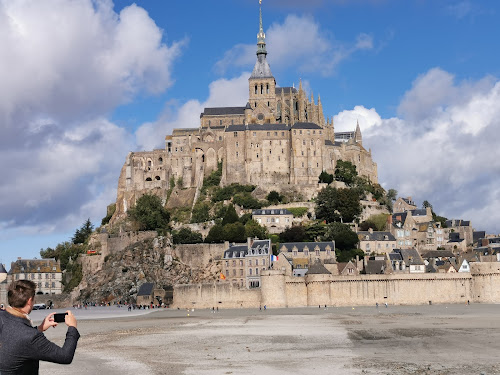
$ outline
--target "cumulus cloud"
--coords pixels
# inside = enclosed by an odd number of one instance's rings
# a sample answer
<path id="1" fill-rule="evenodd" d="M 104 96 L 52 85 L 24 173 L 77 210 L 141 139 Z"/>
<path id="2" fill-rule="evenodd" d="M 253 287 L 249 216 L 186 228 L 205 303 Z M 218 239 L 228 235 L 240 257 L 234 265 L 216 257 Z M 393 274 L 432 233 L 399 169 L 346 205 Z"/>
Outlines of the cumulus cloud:
<path id="1" fill-rule="evenodd" d="M 234 106 L 245 106 L 248 100 L 248 82 L 249 72 L 244 72 L 238 77 L 231 79 L 220 79 L 213 82 L 209 85 L 209 95 L 206 101 L 190 100 L 182 105 L 174 100 L 170 101 L 160 117 L 157 121 L 144 124 L 137 129 L 136 133 L 137 141 L 139 150 L 147 150 L 164 147 L 164 138 L 166 134 L 170 134 L 174 128 L 197 128 L 200 124 L 200 113 L 202 113 L 205 107 Z"/>
<path id="2" fill-rule="evenodd" d="M 274 22 L 268 29 L 266 35 L 266 41 L 269 53 L 268 58 L 272 68 L 285 69 L 293 66 L 302 72 L 318 72 L 325 76 L 332 75 L 339 64 L 358 51 L 373 49 L 373 37 L 367 34 L 359 34 L 353 42 L 343 43 L 336 40 L 327 32 L 321 29 L 320 25 L 311 17 L 303 16 L 289 15 L 282 24 Z M 215 68 L 222 73 L 232 66 L 248 66 L 255 63 L 256 44 L 240 44 L 227 51 L 222 59 L 216 63 Z"/>
<path id="3" fill-rule="evenodd" d="M 105 215 L 105 206 L 114 200 L 117 179 L 124 156 L 134 145 L 134 137 L 105 118 L 117 107 L 129 101 L 139 94 L 154 94 L 162 92 L 173 84 L 171 73 L 173 63 L 180 54 L 184 41 L 174 42 L 168 45 L 163 42 L 165 36 L 144 9 L 132 4 L 116 14 L 111 0 L 32 0 L 16 1 L 0 0 L 0 44 L 3 52 L 0 60 L 0 150 L 2 183 L 0 187 L 0 227 L 39 231 L 42 225 L 49 231 L 54 228 L 65 230 L 81 224 L 82 217 L 96 219 Z"/>
<path id="4" fill-rule="evenodd" d="M 374 159 L 379 165 L 379 181 L 387 188 L 395 188 L 403 196 L 410 195 L 419 202 L 427 200 L 432 203 L 437 213 L 447 217 L 469 219 L 475 228 L 494 232 L 500 216 L 500 152 L 495 138 L 500 130 L 500 81 L 487 77 L 476 82 L 459 82 L 449 73 L 439 69 L 432 69 L 415 80 L 412 87 L 405 95 L 400 104 L 398 118 L 382 119 L 375 110 L 359 106 L 350 111 L 343 111 L 334 118 L 336 131 L 352 129 L 358 119 L 362 130 L 364 146 L 372 148 Z"/>

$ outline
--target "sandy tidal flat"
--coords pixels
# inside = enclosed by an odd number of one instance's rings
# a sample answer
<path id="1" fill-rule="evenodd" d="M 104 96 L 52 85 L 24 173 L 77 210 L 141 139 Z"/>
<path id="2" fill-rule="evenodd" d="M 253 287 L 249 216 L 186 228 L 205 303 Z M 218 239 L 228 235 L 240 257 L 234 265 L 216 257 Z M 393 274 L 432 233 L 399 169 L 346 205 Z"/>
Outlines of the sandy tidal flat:
<path id="1" fill-rule="evenodd" d="M 318 308 L 221 310 L 217 314 L 207 310 L 163 310 L 137 316 L 127 316 L 125 309 L 114 317 L 93 319 L 92 311 L 81 315 L 78 325 L 81 336 L 73 363 L 69 366 L 41 363 L 40 374 L 168 374 L 172 375 L 253 374 L 281 375 L 288 374 L 486 374 L 500 374 L 498 355 L 500 351 L 500 305 L 435 305 L 430 306 L 406 306 L 338 308 Z M 63 326 L 46 331 L 47 337 L 61 345 L 66 331 Z"/>

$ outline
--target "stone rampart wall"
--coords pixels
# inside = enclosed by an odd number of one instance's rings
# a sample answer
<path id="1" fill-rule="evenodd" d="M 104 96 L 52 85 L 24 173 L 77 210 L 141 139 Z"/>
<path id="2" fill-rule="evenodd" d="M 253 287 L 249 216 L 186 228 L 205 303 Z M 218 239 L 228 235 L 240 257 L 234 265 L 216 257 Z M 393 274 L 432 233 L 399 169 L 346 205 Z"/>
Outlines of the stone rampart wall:
<path id="1" fill-rule="evenodd" d="M 418 305 L 432 303 L 465 303 L 469 301 L 477 303 L 500 303 L 500 262 L 472 263 L 471 273 L 435 274 L 361 275 L 357 276 L 309 275 L 302 278 L 287 276 L 281 271 L 276 270 L 264 271 L 261 276 L 262 284 L 260 289 L 248 290 L 230 286 L 228 283 L 176 286 L 174 290 L 174 305 L 184 307 L 190 304 L 207 307 L 215 302 L 222 307 L 257 307 L 262 304 L 271 307 L 295 307 L 324 305 L 337 306 L 356 306 L 382 304 L 387 303 L 393 305 Z M 250 292 L 252 297 L 248 297 L 246 292 Z"/>
<path id="2" fill-rule="evenodd" d="M 223 308 L 242 308 L 258 307 L 260 302 L 261 294 L 259 289 L 242 289 L 227 282 L 218 282 L 207 284 L 199 284 L 177 285 L 174 289 L 174 297 L 173 308 L 210 308 L 214 307 Z"/>

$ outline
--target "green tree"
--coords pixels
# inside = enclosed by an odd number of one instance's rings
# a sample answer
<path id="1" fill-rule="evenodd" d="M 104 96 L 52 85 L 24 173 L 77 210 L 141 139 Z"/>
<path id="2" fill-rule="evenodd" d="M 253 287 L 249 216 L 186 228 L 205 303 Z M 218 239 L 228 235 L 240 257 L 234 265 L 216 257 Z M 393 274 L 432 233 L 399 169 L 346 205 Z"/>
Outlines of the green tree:
<path id="1" fill-rule="evenodd" d="M 234 222 L 236 223 L 231 223 L 223 226 L 223 238 L 225 241 L 234 242 L 245 242 L 246 238 L 245 233 L 245 226 L 239 222 Z"/>
<path id="2" fill-rule="evenodd" d="M 283 198 L 277 191 L 274 190 L 270 192 L 269 193 L 266 198 L 271 204 L 276 204 L 282 201 L 282 197 Z"/>
<path id="3" fill-rule="evenodd" d="M 316 221 L 309 224 L 304 227 L 305 234 L 305 238 L 304 241 L 309 242 L 314 242 L 321 241 L 321 238 L 323 238 L 325 234 L 326 229 L 326 225 L 322 222 L 320 221 Z"/>
<path id="4" fill-rule="evenodd" d="M 74 244 L 71 242 L 63 242 L 56 245 L 54 249 L 50 248 L 50 247 L 44 250 L 42 249 L 40 253 L 41 258 L 54 258 L 60 261 L 61 269 L 65 271 L 71 259 L 75 260 L 79 254 L 85 253 L 85 246 L 81 244 Z"/>
<path id="5" fill-rule="evenodd" d="M 234 205 L 230 204 L 226 209 L 226 211 L 222 221 L 222 225 L 230 224 L 233 223 L 238 222 L 239 218 L 236 212 Z"/>
<path id="6" fill-rule="evenodd" d="M 425 200 L 424 199 L 422 206 L 423 209 L 427 209 L 425 208 L 430 207 L 432 211 L 433 207 L 429 201 Z"/>
<path id="7" fill-rule="evenodd" d="M 251 194 L 247 192 L 242 192 L 236 194 L 233 199 L 233 202 L 238 205 L 244 208 L 249 209 L 259 209 L 262 207 L 262 203 L 258 200 L 251 196 Z"/>
<path id="8" fill-rule="evenodd" d="M 319 177 L 319 183 L 325 183 L 329 184 L 333 182 L 334 178 L 334 176 L 333 175 L 326 172 L 327 171 L 322 171 Z"/>
<path id="9" fill-rule="evenodd" d="M 244 225 L 246 225 L 248 221 L 252 220 L 252 214 L 250 213 L 245 213 L 239 218 L 239 222 L 240 222 Z"/>
<path id="10" fill-rule="evenodd" d="M 335 241 L 335 248 L 342 251 L 355 249 L 357 244 L 359 241 L 357 234 L 351 230 L 349 226 L 345 224 L 337 222 L 332 222 L 334 223 L 328 224 L 323 239 L 325 241 Z"/>
<path id="11" fill-rule="evenodd" d="M 85 243 L 92 233 L 94 227 L 89 218 L 85 222 L 80 228 L 76 230 L 74 235 L 72 239 L 73 244 L 81 244 Z"/>
<path id="12" fill-rule="evenodd" d="M 337 249 L 336 254 L 337 262 L 343 263 L 344 262 L 348 262 L 356 259 L 356 256 L 359 256 L 361 258 L 366 254 L 360 249 L 356 249 L 346 250 L 342 251 Z"/>
<path id="13" fill-rule="evenodd" d="M 352 186 L 355 180 L 358 175 L 355 165 L 348 161 L 338 160 L 336 165 L 335 172 L 335 180 L 344 182 L 348 186 Z"/>
<path id="14" fill-rule="evenodd" d="M 280 243 L 289 242 L 302 242 L 306 241 L 305 227 L 301 226 L 293 226 L 288 228 L 284 231 L 279 234 Z"/>
<path id="15" fill-rule="evenodd" d="M 397 190 L 391 188 L 391 189 L 388 190 L 386 196 L 389 200 L 394 201 L 397 199 L 397 194 L 398 194 Z"/>
<path id="16" fill-rule="evenodd" d="M 166 209 L 163 206 L 159 197 L 155 195 L 145 194 L 138 199 L 135 206 L 128 211 L 128 215 L 137 225 L 139 230 L 161 230 L 167 227 L 170 219 L 170 215 Z"/>
<path id="17" fill-rule="evenodd" d="M 202 235 L 200 233 L 192 231 L 190 228 L 186 227 L 182 227 L 179 231 L 172 231 L 172 235 L 173 243 L 176 244 L 189 244 L 202 243 L 203 241 Z"/>
<path id="18" fill-rule="evenodd" d="M 223 226 L 220 224 L 215 224 L 210 230 L 205 240 L 206 243 L 220 243 L 224 242 L 224 235 Z"/>
<path id="19" fill-rule="evenodd" d="M 210 205 L 206 202 L 197 202 L 193 208 L 191 219 L 191 223 L 197 223 L 206 222 L 206 221 L 210 220 Z"/>
<path id="20" fill-rule="evenodd" d="M 262 240 L 268 238 L 268 234 L 266 228 L 262 226 L 257 222 L 255 220 L 251 219 L 246 222 L 245 227 L 245 237 L 247 238 L 249 237 L 254 238 L 256 237 Z"/>
<path id="21" fill-rule="evenodd" d="M 362 207 L 360 203 L 360 199 L 359 192 L 354 189 L 343 188 L 339 189 L 328 186 L 319 192 L 316 201 L 316 217 L 329 223 L 337 221 L 348 222 L 354 221 L 362 212 Z"/>

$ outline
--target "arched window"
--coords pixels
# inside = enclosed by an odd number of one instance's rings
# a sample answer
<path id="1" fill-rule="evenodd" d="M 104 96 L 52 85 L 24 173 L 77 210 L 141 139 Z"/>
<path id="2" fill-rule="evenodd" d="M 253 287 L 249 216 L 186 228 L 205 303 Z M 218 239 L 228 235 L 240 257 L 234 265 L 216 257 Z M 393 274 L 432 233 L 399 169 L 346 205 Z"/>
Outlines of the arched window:
<path id="1" fill-rule="evenodd" d="M 153 180 L 149 177 L 147 178 L 146 179 L 147 182 L 151 182 Z"/>
<path id="2" fill-rule="evenodd" d="M 258 87 L 259 86 L 255 85 L 255 94 L 258 94 Z"/>
<path id="3" fill-rule="evenodd" d="M 161 180 L 160 176 L 155 176 L 155 179 L 159 181 Z"/>
<path id="4" fill-rule="evenodd" d="M 158 160 L 160 165 L 161 164 L 163 163 L 163 159 L 161 156 Z"/>
<path id="5" fill-rule="evenodd" d="M 263 84 L 261 84 L 260 89 L 261 92 L 259 93 L 263 94 L 263 89 L 264 91 L 263 86 Z"/>
<path id="6" fill-rule="evenodd" d="M 269 84 L 267 84 L 266 87 L 266 94 L 269 94 Z"/>

